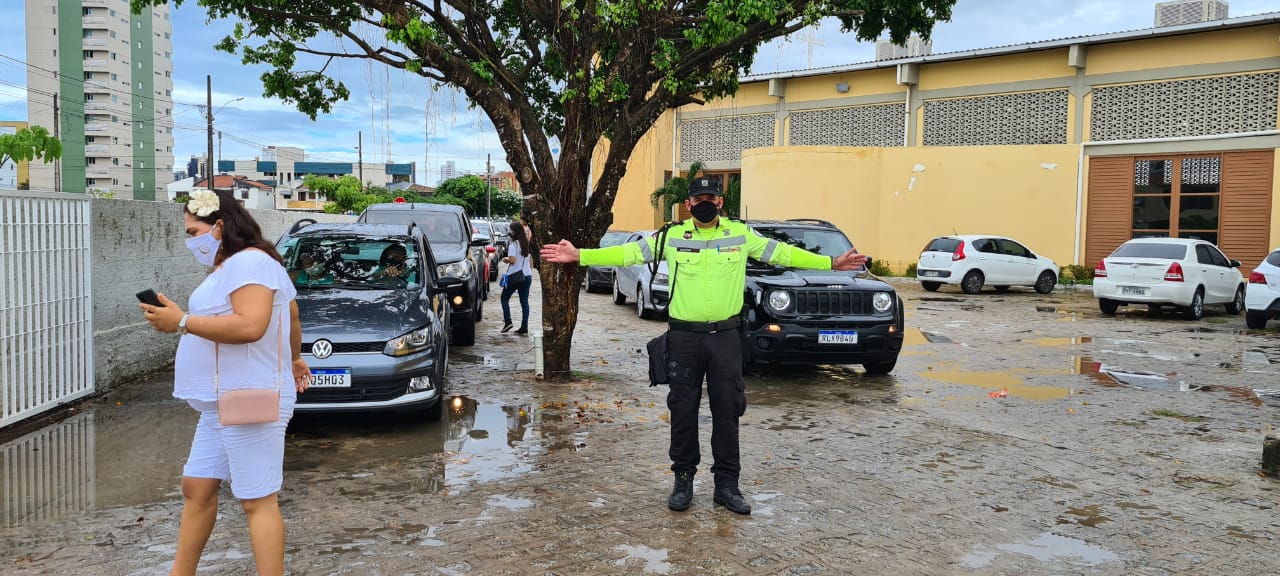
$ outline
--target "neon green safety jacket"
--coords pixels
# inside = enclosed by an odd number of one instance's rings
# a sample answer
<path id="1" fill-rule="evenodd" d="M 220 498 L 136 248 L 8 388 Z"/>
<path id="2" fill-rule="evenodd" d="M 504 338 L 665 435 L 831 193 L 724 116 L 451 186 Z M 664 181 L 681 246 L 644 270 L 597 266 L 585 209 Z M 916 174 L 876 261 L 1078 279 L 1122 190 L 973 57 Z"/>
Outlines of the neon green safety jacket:
<path id="1" fill-rule="evenodd" d="M 817 254 L 765 237 L 741 222 L 722 217 L 715 228 L 696 228 L 692 219 L 671 226 L 667 233 L 663 257 L 667 261 L 671 290 L 669 316 L 673 319 L 692 322 L 715 322 L 737 316 L 742 310 L 747 258 L 786 267 L 827 270 L 832 269 L 832 257 Z M 652 262 L 657 254 L 656 237 L 647 238 L 607 248 L 579 250 L 581 266 L 627 266 Z"/>

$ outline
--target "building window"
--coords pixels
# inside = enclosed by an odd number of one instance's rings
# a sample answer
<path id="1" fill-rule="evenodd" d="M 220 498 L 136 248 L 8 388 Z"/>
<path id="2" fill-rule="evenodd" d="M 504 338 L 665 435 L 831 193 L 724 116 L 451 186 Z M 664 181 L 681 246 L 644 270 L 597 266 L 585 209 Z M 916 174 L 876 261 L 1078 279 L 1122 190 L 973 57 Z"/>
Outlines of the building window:
<path id="1" fill-rule="evenodd" d="M 114 38 L 118 37 L 116 35 L 116 32 L 113 30 L 111 30 L 110 33 L 110 38 L 114 39 Z"/>
<path id="2" fill-rule="evenodd" d="M 112 73 L 110 76 L 111 80 L 114 81 L 118 80 L 118 77 L 116 73 Z"/>
<path id="3" fill-rule="evenodd" d="M 119 159 L 117 158 L 112 158 L 112 164 L 116 166 L 120 165 L 119 164 Z"/>
<path id="4" fill-rule="evenodd" d="M 111 52 L 110 55 L 111 60 L 117 60 L 117 55 L 115 52 Z M 113 79 L 115 79 L 115 74 L 113 74 Z"/>
<path id="5" fill-rule="evenodd" d="M 146 167 L 145 165 L 145 161 L 139 161 L 139 168 L 141 169 L 145 169 Z"/>
<path id="6" fill-rule="evenodd" d="M 136 27 L 137 29 L 141 29 L 142 25 L 142 23 L 139 19 L 137 22 L 136 20 Z"/>
<path id="7" fill-rule="evenodd" d="M 92 51 L 87 50 L 83 50 L 85 51 L 82 51 L 82 57 L 85 59 L 91 59 L 93 56 Z"/>
<path id="8" fill-rule="evenodd" d="M 142 45 L 141 41 L 137 41 L 136 45 L 138 49 L 142 49 Z"/>
<path id="9" fill-rule="evenodd" d="M 142 62 L 138 61 L 140 62 L 136 62 L 136 66 L 138 70 L 142 69 Z"/>
<path id="10" fill-rule="evenodd" d="M 1217 244 L 1220 218 L 1221 157 L 1216 156 L 1206 157 L 1186 157 L 1162 159 L 1140 159 L 1135 161 L 1132 237 L 1163 237 L 1198 238 Z"/>
<path id="11" fill-rule="evenodd" d="M 119 185 L 119 181 L 117 178 L 113 178 L 112 180 L 112 184 L 117 186 Z"/>
<path id="12" fill-rule="evenodd" d="M 241 189 L 241 198 L 244 199 L 248 199 L 249 197 L 249 192 L 247 189 L 243 189 L 242 191 Z"/>
<path id="13" fill-rule="evenodd" d="M 92 14 L 92 8 L 83 8 L 82 12 L 84 16 L 91 16 Z M 56 31 L 55 29 L 55 33 L 56 35 Z"/>

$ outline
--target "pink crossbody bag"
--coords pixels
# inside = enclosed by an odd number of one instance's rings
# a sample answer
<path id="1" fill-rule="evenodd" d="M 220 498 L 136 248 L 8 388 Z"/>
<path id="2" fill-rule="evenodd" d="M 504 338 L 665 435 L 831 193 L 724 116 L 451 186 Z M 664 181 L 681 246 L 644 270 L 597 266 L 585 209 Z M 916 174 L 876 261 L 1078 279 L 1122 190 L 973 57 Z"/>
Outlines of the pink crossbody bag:
<path id="1" fill-rule="evenodd" d="M 279 421 L 280 399 L 283 366 L 281 357 L 283 320 L 278 324 L 277 347 L 277 371 L 275 375 L 276 389 L 249 389 L 220 391 L 220 371 L 218 367 L 218 344 L 215 342 L 215 367 L 214 382 L 217 399 L 218 414 L 220 425 L 227 426 L 267 423 Z"/>

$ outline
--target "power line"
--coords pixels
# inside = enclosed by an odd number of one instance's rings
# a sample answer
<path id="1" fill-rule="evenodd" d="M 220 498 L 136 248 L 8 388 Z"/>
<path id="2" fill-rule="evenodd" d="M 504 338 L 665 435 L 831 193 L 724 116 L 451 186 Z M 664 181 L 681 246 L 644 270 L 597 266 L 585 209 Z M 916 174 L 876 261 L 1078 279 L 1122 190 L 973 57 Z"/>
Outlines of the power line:
<path id="1" fill-rule="evenodd" d="M 96 80 L 87 80 L 66 75 L 54 70 L 47 69 L 24 61 L 0 52 L 0 57 L 30 68 L 42 71 L 50 75 L 50 79 L 61 81 L 66 80 L 80 84 L 83 89 L 86 82 L 99 82 Z M 126 91 L 115 88 L 106 87 L 105 83 L 102 87 L 91 87 L 94 89 L 98 89 L 139 98 L 149 99 L 159 102 L 166 102 L 177 105 L 196 106 L 201 105 L 181 102 L 172 99 L 172 97 L 164 98 L 141 94 L 135 94 L 131 91 Z"/>

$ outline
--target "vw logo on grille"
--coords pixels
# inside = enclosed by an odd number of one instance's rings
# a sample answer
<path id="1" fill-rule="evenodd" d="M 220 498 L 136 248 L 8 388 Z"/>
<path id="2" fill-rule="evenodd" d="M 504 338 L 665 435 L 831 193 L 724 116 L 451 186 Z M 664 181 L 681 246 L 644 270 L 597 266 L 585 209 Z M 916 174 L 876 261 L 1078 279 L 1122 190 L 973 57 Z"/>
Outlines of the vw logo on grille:
<path id="1" fill-rule="evenodd" d="M 333 345 L 328 339 L 319 339 L 312 344 L 311 351 L 312 354 L 315 358 L 322 359 L 329 357 L 333 352 Z"/>

